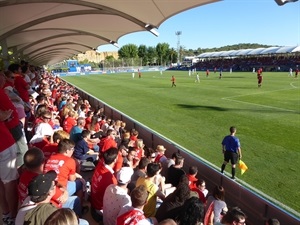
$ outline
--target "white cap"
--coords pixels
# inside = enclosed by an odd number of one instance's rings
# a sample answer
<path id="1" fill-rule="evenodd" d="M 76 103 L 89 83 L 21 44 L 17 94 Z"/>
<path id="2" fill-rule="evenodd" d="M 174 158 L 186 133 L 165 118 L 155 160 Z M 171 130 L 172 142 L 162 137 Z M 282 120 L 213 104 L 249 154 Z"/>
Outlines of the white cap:
<path id="1" fill-rule="evenodd" d="M 118 173 L 117 174 L 117 179 L 118 183 L 122 184 L 126 184 L 130 182 L 131 178 L 131 175 L 132 177 L 134 171 L 133 170 L 131 167 L 122 167 Z"/>

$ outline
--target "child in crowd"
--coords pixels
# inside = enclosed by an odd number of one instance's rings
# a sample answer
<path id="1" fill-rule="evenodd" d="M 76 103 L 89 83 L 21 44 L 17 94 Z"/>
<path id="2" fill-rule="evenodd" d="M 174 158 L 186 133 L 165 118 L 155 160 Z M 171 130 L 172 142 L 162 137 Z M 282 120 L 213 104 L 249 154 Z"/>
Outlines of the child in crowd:
<path id="1" fill-rule="evenodd" d="M 83 130 L 81 134 L 81 139 L 75 144 L 73 156 L 77 159 L 81 161 L 83 161 L 85 160 L 94 162 L 99 159 L 98 158 L 99 153 L 94 151 L 95 150 L 89 149 L 88 142 L 88 140 L 90 136 L 90 131 L 88 130 Z"/>
<path id="2" fill-rule="evenodd" d="M 189 167 L 189 170 L 187 176 L 189 180 L 189 186 L 191 189 L 196 188 L 196 183 L 198 180 L 196 177 L 198 173 L 198 168 L 196 166 L 193 166 Z"/>
<path id="3" fill-rule="evenodd" d="M 205 180 L 201 179 L 199 179 L 196 183 L 196 187 L 203 193 L 206 198 L 207 196 L 209 191 L 206 189 L 206 185 Z"/>

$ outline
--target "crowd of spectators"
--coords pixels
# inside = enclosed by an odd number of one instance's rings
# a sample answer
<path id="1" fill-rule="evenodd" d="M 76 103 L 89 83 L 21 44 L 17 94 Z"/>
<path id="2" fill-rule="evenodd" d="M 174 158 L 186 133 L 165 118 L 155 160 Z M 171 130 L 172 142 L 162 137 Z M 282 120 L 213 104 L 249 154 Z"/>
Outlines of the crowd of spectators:
<path id="1" fill-rule="evenodd" d="M 221 68 L 225 71 L 230 71 L 230 67 L 234 71 L 241 71 L 245 72 L 253 71 L 253 68 L 257 69 L 260 68 L 264 68 L 264 71 L 288 71 L 290 67 L 295 69 L 300 63 L 300 56 L 262 56 L 264 57 L 258 56 L 250 56 L 246 57 L 239 57 L 230 59 L 222 58 L 224 59 L 210 60 L 199 62 L 195 67 L 198 69 L 203 68 L 211 68 L 211 70 L 215 68 L 219 69 Z"/>
<path id="2" fill-rule="evenodd" d="M 195 69 L 198 71 L 204 71 L 208 70 L 212 71 L 216 70 L 217 71 L 233 71 L 252 72 L 254 67 L 255 70 L 262 67 L 264 71 L 270 71 L 287 72 L 291 68 L 294 70 L 299 67 L 300 63 L 300 54 L 296 55 L 262 56 L 245 56 L 230 58 L 216 58 L 202 59 L 196 63 L 191 66 L 186 66 L 173 67 L 169 69 L 175 70 L 179 69 L 180 70 L 191 70 Z"/>
<path id="3" fill-rule="evenodd" d="M 3 225 L 67 224 L 85 225 L 90 223 L 82 218 L 86 213 L 91 213 L 92 218 L 99 223 L 106 225 L 147 224 L 206 224 L 235 224 L 245 221 L 246 217 L 240 209 L 227 207 L 224 187 L 218 186 L 211 192 L 205 188 L 205 180 L 196 178 L 202 176 L 195 165 L 190 166 L 188 172 L 183 169 L 184 157 L 175 151 L 169 159 L 164 153 L 168 150 L 161 144 L 155 150 L 145 145 L 137 130 L 133 129 L 128 130 L 125 122 L 108 118 L 101 107 L 94 109 L 86 99 L 82 99 L 74 88 L 58 77 L 22 62 L 22 64 L 11 64 L 6 72 L 0 72 L 0 197 Z M 91 180 L 85 180 L 82 174 L 87 170 L 94 171 Z"/>

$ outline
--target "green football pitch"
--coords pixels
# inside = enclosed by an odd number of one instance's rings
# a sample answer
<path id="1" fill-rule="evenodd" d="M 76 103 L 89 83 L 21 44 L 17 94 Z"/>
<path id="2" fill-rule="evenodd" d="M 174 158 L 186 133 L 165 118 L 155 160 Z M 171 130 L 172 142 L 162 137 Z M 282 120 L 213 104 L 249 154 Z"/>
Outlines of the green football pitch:
<path id="1" fill-rule="evenodd" d="M 219 74 L 211 72 L 208 78 L 204 72 L 199 72 L 200 78 L 200 83 L 195 82 L 195 74 L 189 76 L 187 71 L 164 71 L 162 75 L 158 72 L 144 72 L 139 80 L 137 74 L 133 80 L 131 73 L 109 74 L 82 76 L 64 77 L 64 79 L 142 123 L 214 164 L 219 168 L 224 160 L 221 151 L 221 142 L 224 136 L 229 134 L 229 126 L 237 126 L 237 135 L 241 142 L 243 158 L 249 169 L 244 175 L 237 174 L 238 178 L 300 213 L 299 165 L 300 161 L 300 80 L 288 76 L 288 72 L 284 73 L 263 73 L 263 82 L 262 87 L 258 89 L 256 74 L 248 72 L 223 73 L 223 77 L 219 80 Z M 176 77 L 176 87 L 171 87 L 171 75 Z M 231 167 L 227 166 L 226 171 L 230 172 Z"/>

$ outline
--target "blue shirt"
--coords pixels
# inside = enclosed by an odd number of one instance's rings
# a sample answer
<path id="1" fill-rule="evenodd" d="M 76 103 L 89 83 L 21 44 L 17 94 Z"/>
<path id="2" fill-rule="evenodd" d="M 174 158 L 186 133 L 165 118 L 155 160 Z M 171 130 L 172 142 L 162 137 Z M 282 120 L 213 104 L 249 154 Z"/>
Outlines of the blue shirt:
<path id="1" fill-rule="evenodd" d="M 81 134 L 83 129 L 79 128 L 81 127 L 75 126 L 71 129 L 70 134 L 70 140 L 74 141 L 76 145 L 76 143 L 81 139 Z"/>
<path id="2" fill-rule="evenodd" d="M 229 135 L 225 137 L 222 142 L 222 145 L 225 146 L 225 150 L 228 151 L 236 153 L 238 153 L 238 148 L 240 147 L 240 143 L 238 138 L 234 136 Z"/>
<path id="3" fill-rule="evenodd" d="M 61 101 L 58 108 L 59 110 L 59 111 L 66 105 L 67 101 L 65 100 L 66 101 Z"/>
<path id="4" fill-rule="evenodd" d="M 78 159 L 83 159 L 83 155 L 84 157 L 89 150 L 89 148 L 87 143 L 84 139 L 80 139 L 82 140 L 79 140 L 76 144 L 74 148 L 74 151 L 73 156 Z"/>

